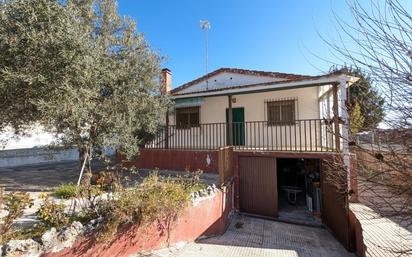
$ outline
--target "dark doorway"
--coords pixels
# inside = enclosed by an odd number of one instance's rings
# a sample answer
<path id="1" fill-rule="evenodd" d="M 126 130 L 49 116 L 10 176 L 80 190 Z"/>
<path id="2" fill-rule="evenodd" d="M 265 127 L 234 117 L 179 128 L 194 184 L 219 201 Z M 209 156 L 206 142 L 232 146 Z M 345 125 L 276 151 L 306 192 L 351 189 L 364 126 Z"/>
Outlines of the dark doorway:
<path id="1" fill-rule="evenodd" d="M 279 211 L 279 219 L 284 221 L 300 223 L 310 225 L 321 225 L 322 223 L 320 217 L 321 204 L 320 177 L 320 163 L 319 159 L 278 158 L 277 161 L 277 181 L 279 193 L 278 205 Z"/>
<path id="2" fill-rule="evenodd" d="M 244 108 L 242 107 L 238 107 L 236 108 L 232 108 L 232 118 L 233 124 L 232 129 L 233 141 L 233 145 L 244 145 L 245 141 L 244 137 L 245 131 L 245 126 L 244 122 L 245 122 L 244 112 Z M 228 116 L 229 111 L 230 110 L 226 109 L 226 121 L 228 124 L 229 120 L 229 114 Z"/>

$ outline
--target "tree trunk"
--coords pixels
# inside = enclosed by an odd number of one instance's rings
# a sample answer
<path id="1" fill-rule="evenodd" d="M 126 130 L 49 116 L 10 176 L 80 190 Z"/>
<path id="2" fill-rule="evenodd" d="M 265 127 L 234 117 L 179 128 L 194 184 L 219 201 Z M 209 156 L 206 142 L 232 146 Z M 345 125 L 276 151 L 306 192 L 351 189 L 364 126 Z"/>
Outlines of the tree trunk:
<path id="1" fill-rule="evenodd" d="M 88 146 L 89 145 L 84 145 L 79 148 L 80 170 L 82 169 L 84 163 L 84 169 L 83 174 L 84 174 L 82 178 L 82 183 L 86 185 L 90 185 L 91 181 L 92 174 L 92 170 L 91 157 L 92 147 Z"/>

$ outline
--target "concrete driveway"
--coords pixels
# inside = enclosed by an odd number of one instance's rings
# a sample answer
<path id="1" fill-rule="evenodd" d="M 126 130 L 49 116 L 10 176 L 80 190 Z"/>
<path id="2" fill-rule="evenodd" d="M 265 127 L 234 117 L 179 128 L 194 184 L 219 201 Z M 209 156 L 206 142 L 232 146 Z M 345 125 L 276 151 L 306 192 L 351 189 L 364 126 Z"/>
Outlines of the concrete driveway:
<path id="1" fill-rule="evenodd" d="M 258 257 L 262 256 L 285 257 L 317 257 L 321 256 L 328 257 L 342 257 L 349 256 L 354 257 L 355 255 L 346 251 L 342 245 L 325 229 L 290 224 L 274 221 L 242 216 L 236 216 L 226 233 L 221 236 L 199 240 L 197 242 L 189 243 L 180 247 L 159 250 L 151 253 L 136 255 L 137 256 L 168 257 L 245 257 L 255 256 Z"/>

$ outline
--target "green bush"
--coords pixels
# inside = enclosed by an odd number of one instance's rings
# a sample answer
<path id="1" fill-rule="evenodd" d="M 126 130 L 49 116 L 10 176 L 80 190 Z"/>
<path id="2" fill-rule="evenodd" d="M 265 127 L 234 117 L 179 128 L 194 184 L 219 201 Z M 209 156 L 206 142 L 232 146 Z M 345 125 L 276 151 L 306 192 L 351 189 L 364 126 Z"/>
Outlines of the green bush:
<path id="1" fill-rule="evenodd" d="M 13 221 L 18 218 L 22 216 L 24 211 L 28 207 L 32 207 L 33 201 L 28 193 L 24 192 L 13 192 L 4 196 L 4 208 L 8 213 L 2 220 L 0 223 L 0 243 L 2 243 L 13 234 L 12 227 Z"/>
<path id="2" fill-rule="evenodd" d="M 41 238 L 41 237 L 49 228 L 46 226 L 42 224 L 34 224 L 33 226 L 25 228 L 17 229 L 8 234 L 3 238 L 5 242 L 13 239 L 14 240 L 21 240 L 32 239 L 36 240 Z"/>
<path id="3" fill-rule="evenodd" d="M 142 218 L 150 222 L 158 219 L 167 218 L 176 214 L 185 207 L 191 199 L 189 190 L 187 190 L 187 185 L 181 181 L 177 181 L 169 179 L 162 179 L 155 173 L 144 179 L 144 180 L 139 191 L 139 197 L 142 203 L 141 208 L 144 215 Z"/>
<path id="4" fill-rule="evenodd" d="M 79 190 L 78 186 L 72 183 L 68 183 L 66 184 L 61 184 L 55 188 L 53 193 L 54 195 L 55 196 L 61 199 L 68 199 L 76 197 L 78 194 Z"/>
<path id="5" fill-rule="evenodd" d="M 104 191 L 109 191 L 109 190 L 114 188 L 116 184 L 117 180 L 116 174 L 113 173 L 115 172 L 109 171 L 101 171 L 97 173 L 95 173 L 93 174 L 90 181 L 92 185 L 100 186 Z"/>
<path id="6" fill-rule="evenodd" d="M 186 191 L 187 190 L 190 193 L 206 189 L 208 185 L 200 182 L 200 178 L 204 171 L 198 170 L 194 172 L 189 172 L 188 174 L 183 177 L 180 177 L 178 178 L 184 186 Z"/>
<path id="7" fill-rule="evenodd" d="M 101 202 L 99 211 L 103 217 L 104 221 L 100 233 L 100 239 L 109 240 L 117 233 L 119 227 L 126 224 L 149 224 L 155 221 L 163 222 L 168 226 L 174 220 L 178 213 L 186 207 L 191 198 L 187 182 L 183 180 L 169 179 L 171 178 L 162 179 L 155 173 L 150 174 L 141 184 L 136 187 L 128 189 L 124 188 L 117 192 L 113 198 L 107 202 Z"/>
<path id="8" fill-rule="evenodd" d="M 50 199 L 48 195 L 44 193 L 41 197 L 43 201 L 36 213 L 36 217 L 47 227 L 54 227 L 59 228 L 63 226 L 68 224 L 70 221 L 69 215 L 65 212 L 65 205 L 61 203 L 57 203 Z"/>

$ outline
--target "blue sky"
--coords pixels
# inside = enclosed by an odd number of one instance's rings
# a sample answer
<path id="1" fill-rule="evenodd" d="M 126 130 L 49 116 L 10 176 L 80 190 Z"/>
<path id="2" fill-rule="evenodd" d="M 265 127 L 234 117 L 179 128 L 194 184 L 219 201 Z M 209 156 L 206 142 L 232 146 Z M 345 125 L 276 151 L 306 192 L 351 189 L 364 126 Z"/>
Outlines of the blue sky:
<path id="1" fill-rule="evenodd" d="M 314 1 L 298 0 L 201 0 L 119 0 L 119 12 L 123 15 L 132 16 L 137 22 L 139 32 L 143 33 L 153 49 L 157 51 L 166 58 L 163 66 L 172 70 L 173 76 L 173 87 L 197 78 L 205 74 L 204 34 L 199 27 L 199 20 L 208 19 L 212 25 L 209 35 L 209 71 L 224 67 L 229 67 L 305 74 L 314 75 L 328 70 L 331 64 L 321 60 L 317 55 L 332 62 L 339 62 L 330 52 L 318 33 L 331 40 L 336 39 L 336 27 L 334 13 L 338 14 L 344 20 L 350 22 L 351 18 L 345 0 L 318 0 Z"/>

